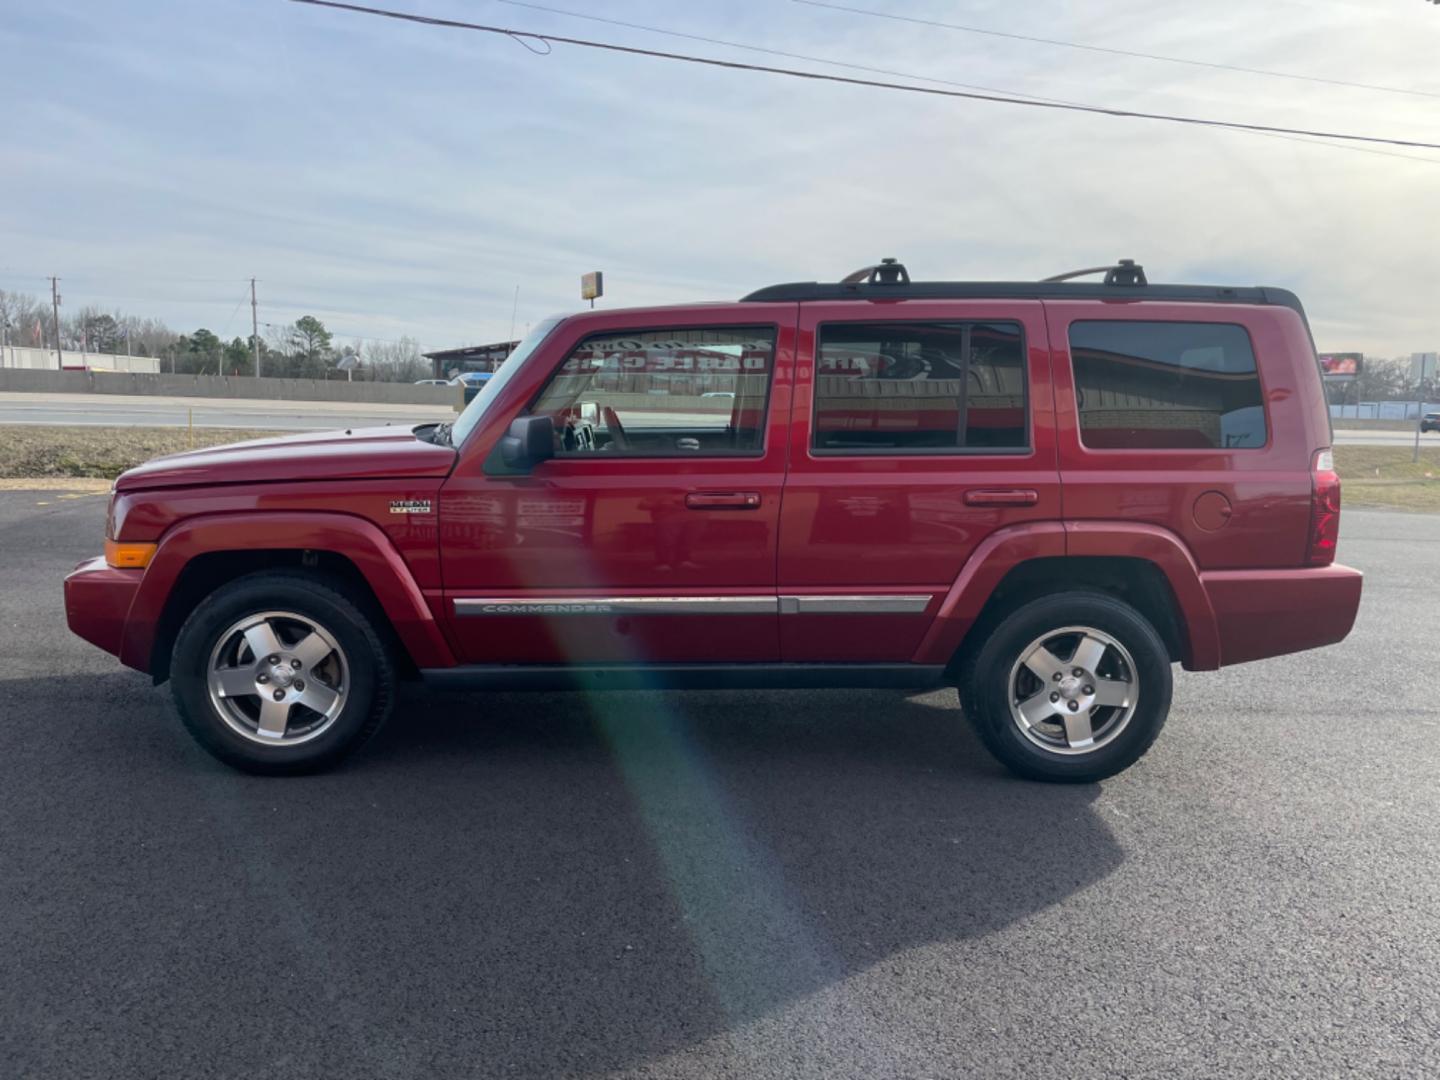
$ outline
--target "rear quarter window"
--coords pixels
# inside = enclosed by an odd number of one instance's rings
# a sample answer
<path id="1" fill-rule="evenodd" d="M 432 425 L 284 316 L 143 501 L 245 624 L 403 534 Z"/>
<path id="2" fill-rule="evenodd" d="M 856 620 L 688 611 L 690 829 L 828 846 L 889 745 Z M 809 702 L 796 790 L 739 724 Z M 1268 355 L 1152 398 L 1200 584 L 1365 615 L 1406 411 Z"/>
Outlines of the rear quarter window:
<path id="1" fill-rule="evenodd" d="M 1136 320 L 1097 321 L 1071 323 L 1069 341 L 1076 387 L 1081 442 L 1093 449 L 1243 449 L 1264 447 L 1268 433 L 1262 390 L 1250 337 L 1244 327 L 1232 324 Z"/>

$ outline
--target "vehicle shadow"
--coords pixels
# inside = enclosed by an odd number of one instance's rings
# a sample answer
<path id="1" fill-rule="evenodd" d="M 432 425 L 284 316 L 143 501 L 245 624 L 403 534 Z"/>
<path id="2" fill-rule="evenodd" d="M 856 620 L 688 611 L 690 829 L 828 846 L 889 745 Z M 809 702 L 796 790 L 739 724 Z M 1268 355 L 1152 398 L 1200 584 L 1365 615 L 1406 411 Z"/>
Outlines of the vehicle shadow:
<path id="1" fill-rule="evenodd" d="M 270 1075 L 277 1063 L 309 1076 L 592 1075 L 654 1061 L 814 995 L 911 948 L 986 936 L 1067 897 L 1115 870 L 1124 855 L 1090 805 L 1100 789 L 1023 783 L 1009 778 L 970 735 L 950 694 L 915 698 L 880 692 L 494 695 L 404 694 L 391 725 L 343 770 L 297 781 L 245 777 L 216 764 L 191 745 L 166 701 L 141 678 L 121 675 L 82 680 L 24 679 L 5 683 L 11 702 L 64 700 L 75 723 L 57 751 L 30 748 L 5 767 L 19 816 L 2 852 L 31 882 L 8 898 L 27 934 L 18 948 L 27 978 L 65 981 L 65 1001 L 37 984 L 20 1015 L 46 1016 L 33 1060 L 51 1062 L 57 1032 L 85 1032 L 66 1060 L 88 1045 L 154 1076 L 209 1060 L 225 1074 Z M 38 819 L 68 776 L 91 809 L 59 837 Z M 46 875 L 62 855 L 72 892 L 48 888 Z M 147 1003 L 139 1013 L 124 1007 L 129 994 Z"/>

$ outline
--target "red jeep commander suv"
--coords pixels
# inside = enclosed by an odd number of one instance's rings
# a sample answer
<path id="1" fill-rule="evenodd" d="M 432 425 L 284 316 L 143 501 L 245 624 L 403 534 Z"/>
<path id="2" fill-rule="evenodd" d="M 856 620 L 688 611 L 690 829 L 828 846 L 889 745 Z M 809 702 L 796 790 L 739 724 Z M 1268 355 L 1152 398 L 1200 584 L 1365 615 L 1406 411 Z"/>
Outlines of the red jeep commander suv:
<path id="1" fill-rule="evenodd" d="M 954 687 L 987 748 L 1019 775 L 1050 780 L 1095 781 L 1131 765 L 1152 743 L 1170 710 L 1173 662 L 1202 671 L 1338 642 L 1353 626 L 1362 575 L 1334 563 L 1341 495 L 1317 358 L 1300 302 L 1284 289 L 1151 285 L 1133 262 L 1105 269 L 1104 283 L 915 283 L 891 260 L 838 282 L 768 286 L 735 303 L 592 312 L 551 319 L 535 328 L 454 422 L 268 439 L 157 459 L 122 475 L 114 485 L 104 557 L 80 565 L 64 582 L 72 630 L 172 689 L 189 731 L 219 759 L 252 772 L 287 773 L 326 767 L 357 747 L 387 718 L 398 678 L 465 688 Z"/>

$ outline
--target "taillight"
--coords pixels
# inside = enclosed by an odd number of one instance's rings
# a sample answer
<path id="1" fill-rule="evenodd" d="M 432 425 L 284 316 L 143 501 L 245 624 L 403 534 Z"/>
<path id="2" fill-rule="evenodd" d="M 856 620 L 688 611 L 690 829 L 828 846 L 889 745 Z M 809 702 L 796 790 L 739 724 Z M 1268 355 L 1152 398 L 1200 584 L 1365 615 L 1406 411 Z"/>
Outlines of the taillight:
<path id="1" fill-rule="evenodd" d="M 1326 449 L 1315 453 L 1312 475 L 1312 511 L 1307 563 L 1318 566 L 1330 565 L 1334 561 L 1338 539 L 1341 503 L 1341 479 L 1335 471 L 1332 450 Z"/>

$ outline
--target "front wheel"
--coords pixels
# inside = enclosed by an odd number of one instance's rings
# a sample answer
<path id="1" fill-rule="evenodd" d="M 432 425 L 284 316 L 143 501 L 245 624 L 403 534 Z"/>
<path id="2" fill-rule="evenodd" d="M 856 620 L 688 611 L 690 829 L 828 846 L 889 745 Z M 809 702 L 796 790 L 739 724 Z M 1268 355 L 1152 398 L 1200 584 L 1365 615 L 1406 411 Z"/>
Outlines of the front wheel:
<path id="1" fill-rule="evenodd" d="M 1172 690 L 1171 663 L 1167 649 L 1152 625 L 1136 609 L 1109 595 L 1092 592 L 1068 592 L 1030 601 L 1006 615 L 971 656 L 962 675 L 961 695 L 966 713 L 987 748 L 1014 773 L 1032 779 L 1066 782 L 1091 782 L 1115 775 L 1139 759 L 1155 739 L 1168 716 Z"/>
<path id="2" fill-rule="evenodd" d="M 226 584 L 204 599 L 187 618 L 176 638 L 171 668 L 174 699 L 185 726 L 202 746 L 225 763 L 248 772 L 280 775 L 325 769 L 362 745 L 382 724 L 391 707 L 394 677 L 392 660 L 369 617 L 327 581 L 299 572 L 280 571 L 253 574 Z"/>

